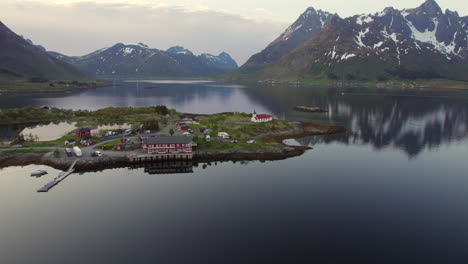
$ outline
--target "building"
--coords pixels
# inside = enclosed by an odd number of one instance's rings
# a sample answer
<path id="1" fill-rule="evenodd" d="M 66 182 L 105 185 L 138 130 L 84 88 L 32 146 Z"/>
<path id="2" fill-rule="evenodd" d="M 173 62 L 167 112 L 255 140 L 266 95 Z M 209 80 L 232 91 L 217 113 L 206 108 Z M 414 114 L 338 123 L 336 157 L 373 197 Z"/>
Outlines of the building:
<path id="1" fill-rule="evenodd" d="M 91 129 L 87 128 L 82 128 L 76 131 L 76 135 L 77 137 L 81 137 L 89 135 L 91 135 Z"/>
<path id="2" fill-rule="evenodd" d="M 271 115 L 263 114 L 257 114 L 254 112 L 251 119 L 252 122 L 261 123 L 266 122 L 270 122 L 274 119 L 273 118 Z"/>
<path id="3" fill-rule="evenodd" d="M 192 148 L 198 145 L 192 141 L 192 137 L 182 136 L 171 136 L 169 137 L 154 137 L 146 138 L 143 142 L 143 151 L 147 154 L 172 155 L 185 155 L 183 154 L 192 155 Z"/>
<path id="4" fill-rule="evenodd" d="M 177 123 L 176 125 L 176 129 L 181 130 L 189 130 L 190 128 L 190 126 L 185 123 Z"/>

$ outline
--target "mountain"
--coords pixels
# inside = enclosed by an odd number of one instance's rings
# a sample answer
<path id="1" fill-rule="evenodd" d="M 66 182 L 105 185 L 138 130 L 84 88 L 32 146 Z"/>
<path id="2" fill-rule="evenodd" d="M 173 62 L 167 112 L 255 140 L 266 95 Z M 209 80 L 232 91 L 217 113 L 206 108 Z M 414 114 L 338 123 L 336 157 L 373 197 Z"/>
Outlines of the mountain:
<path id="1" fill-rule="evenodd" d="M 302 45 L 313 37 L 329 22 L 332 17 L 337 16 L 321 10 L 317 10 L 311 7 L 302 14 L 299 17 L 290 27 L 275 40 L 259 53 L 252 56 L 239 70 L 239 71 L 244 73 L 253 72 L 260 70 L 272 63 L 276 61 L 281 57 L 287 54 L 296 48 Z"/>
<path id="2" fill-rule="evenodd" d="M 460 17 L 457 12 L 446 10 L 444 13 L 434 0 L 428 0 L 419 7 L 412 9 L 397 10 L 390 7 L 378 13 L 371 15 L 359 15 L 343 19 L 333 16 L 320 32 L 304 44 L 278 60 L 260 74 L 261 78 L 310 79 L 384 80 L 391 79 L 442 78 L 468 81 L 468 42 L 467 17 Z"/>
<path id="3" fill-rule="evenodd" d="M 223 52 L 218 56 L 207 54 L 196 56 L 189 50 L 179 46 L 172 47 L 165 51 L 151 48 L 142 43 L 134 44 L 127 44 L 119 43 L 111 47 L 98 50 L 90 54 L 79 57 L 70 57 L 54 52 L 48 53 L 56 58 L 74 65 L 83 71 L 93 76 L 107 78 L 115 76 L 124 77 L 191 77 L 204 76 L 226 72 L 237 68 L 237 64 L 228 54 Z"/>
<path id="4" fill-rule="evenodd" d="M 35 77 L 49 79 L 80 79 L 85 75 L 73 66 L 67 63 L 57 59 L 49 55 L 23 38 L 12 31 L 0 21 L 0 72 L 5 73 L 9 73 L 10 76 L 17 78 L 21 77 L 28 78 Z"/>

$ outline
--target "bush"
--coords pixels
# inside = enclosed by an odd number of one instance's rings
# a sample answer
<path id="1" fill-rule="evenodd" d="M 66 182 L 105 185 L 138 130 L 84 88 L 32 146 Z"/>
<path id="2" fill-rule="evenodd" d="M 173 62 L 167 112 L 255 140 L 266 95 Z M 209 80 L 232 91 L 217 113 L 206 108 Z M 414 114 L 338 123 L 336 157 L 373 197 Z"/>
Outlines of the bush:
<path id="1" fill-rule="evenodd" d="M 142 123 L 142 127 L 140 128 L 143 130 L 149 130 L 158 131 L 159 129 L 159 124 L 158 120 L 154 119 L 153 120 L 149 120 Z"/>

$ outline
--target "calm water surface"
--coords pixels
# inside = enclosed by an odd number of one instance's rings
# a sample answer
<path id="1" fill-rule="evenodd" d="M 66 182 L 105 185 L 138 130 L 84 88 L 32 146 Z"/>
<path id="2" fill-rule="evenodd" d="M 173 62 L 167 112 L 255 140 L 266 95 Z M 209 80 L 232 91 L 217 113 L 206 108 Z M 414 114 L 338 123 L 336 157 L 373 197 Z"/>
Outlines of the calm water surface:
<path id="1" fill-rule="evenodd" d="M 148 165 L 144 168 L 126 168 L 72 175 L 49 193 L 41 194 L 34 192 L 55 176 L 55 170 L 42 178 L 31 178 L 28 173 L 43 166 L 11 167 L 0 170 L 0 263 L 272 263 L 277 260 L 286 263 L 409 263 L 467 263 L 468 250 L 468 94 L 462 91 L 382 90 L 358 88 L 343 89 L 299 87 L 263 87 L 206 83 L 149 83 L 139 82 L 78 93 L 43 97 L 25 96 L 10 98 L 0 97 L 0 108 L 14 107 L 19 104 L 84 109 L 93 109 L 109 106 L 137 106 L 163 104 L 188 112 L 211 113 L 228 111 L 263 112 L 289 119 L 343 124 L 349 129 L 348 133 L 327 137 L 315 137 L 288 141 L 292 144 L 310 145 L 314 148 L 301 157 L 272 162 L 239 162 L 182 164 L 178 173 L 168 173 L 173 166 Z M 299 113 L 292 110 L 294 105 L 310 105 L 330 109 L 328 114 Z"/>

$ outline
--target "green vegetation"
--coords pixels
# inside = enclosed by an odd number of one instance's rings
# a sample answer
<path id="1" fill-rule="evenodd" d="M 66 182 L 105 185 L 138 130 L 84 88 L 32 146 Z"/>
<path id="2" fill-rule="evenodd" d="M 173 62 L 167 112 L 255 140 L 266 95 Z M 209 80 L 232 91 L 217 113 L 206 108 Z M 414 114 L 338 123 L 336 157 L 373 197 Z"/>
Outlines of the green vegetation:
<path id="1" fill-rule="evenodd" d="M 274 149 L 278 147 L 258 137 L 262 134 L 278 131 L 282 131 L 294 129 L 295 125 L 290 122 L 275 119 L 271 122 L 265 123 L 254 123 L 250 121 L 251 114 L 241 113 L 226 113 L 228 114 L 223 114 L 205 117 L 199 119 L 200 125 L 189 125 L 195 131 L 194 136 L 194 141 L 197 142 L 199 151 L 220 151 L 241 149 L 245 150 L 254 149 Z M 212 139 L 210 142 L 205 139 L 206 135 L 199 132 L 199 128 L 203 127 L 212 129 L 209 134 Z M 222 140 L 217 137 L 218 132 L 225 132 L 231 135 L 231 139 Z M 253 139 L 257 140 L 255 143 L 249 144 L 246 142 Z M 230 143 L 234 139 L 238 141 L 238 143 Z"/>
<path id="2" fill-rule="evenodd" d="M 106 108 L 94 111 L 85 111 L 79 110 L 75 111 L 55 108 L 45 109 L 29 106 L 20 108 L 0 110 L 0 124 L 27 123 L 38 122 L 73 121 L 77 122 L 77 126 L 82 126 L 97 127 L 97 125 L 105 124 L 126 123 L 142 122 L 150 120 L 154 120 L 162 115 L 165 115 L 171 112 L 165 106 L 147 107 L 138 108 L 130 107 L 114 107 Z"/>
<path id="3" fill-rule="evenodd" d="M 141 127 L 142 130 L 149 130 L 158 131 L 159 129 L 159 124 L 158 120 L 154 119 L 150 120 L 144 121 Z"/>
<path id="4" fill-rule="evenodd" d="M 27 92 L 50 91 L 63 91 L 69 89 L 77 89 L 92 88 L 104 85 L 104 83 L 99 81 L 91 80 L 72 81 L 62 80 L 50 80 L 42 78 L 26 78 L 18 76 L 8 73 L 0 72 L 0 92 Z"/>
<path id="5" fill-rule="evenodd" d="M 57 148 L 53 153 L 54 158 L 60 158 L 61 156 L 61 154 L 59 150 Z"/>
<path id="6" fill-rule="evenodd" d="M 117 146 L 122 146 L 130 143 L 122 143 L 120 139 L 115 139 L 117 140 L 110 141 L 102 144 L 98 146 L 98 148 L 103 149 L 109 150 Z"/>
<path id="7" fill-rule="evenodd" d="M 28 153 L 39 154 L 43 154 L 51 152 L 51 150 L 45 149 L 14 149 L 10 150 L 7 150 L 0 152 L 0 156 L 11 155 L 21 154 Z"/>

